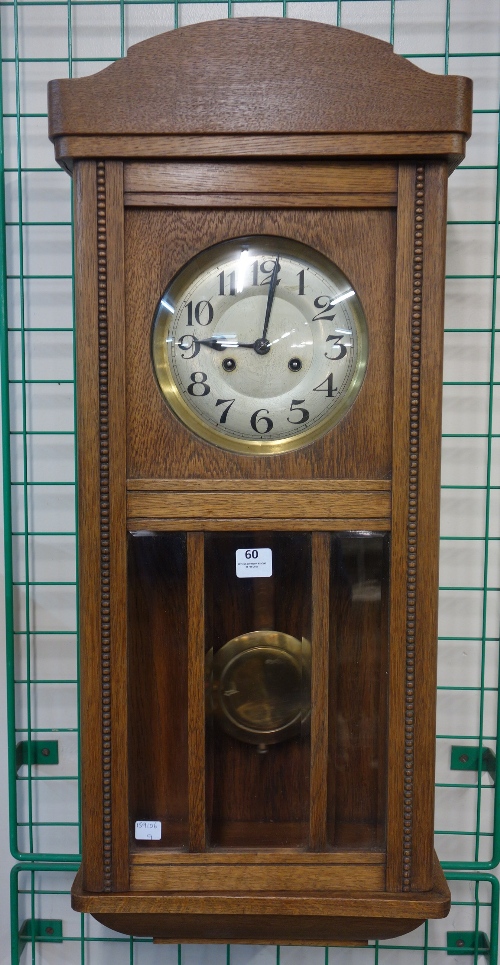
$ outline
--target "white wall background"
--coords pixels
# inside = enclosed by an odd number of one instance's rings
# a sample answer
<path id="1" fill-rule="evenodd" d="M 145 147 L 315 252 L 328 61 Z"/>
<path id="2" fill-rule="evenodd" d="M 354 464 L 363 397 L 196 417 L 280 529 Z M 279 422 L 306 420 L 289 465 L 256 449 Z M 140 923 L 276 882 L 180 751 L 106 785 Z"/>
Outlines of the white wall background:
<path id="1" fill-rule="evenodd" d="M 77 853 L 77 725 L 74 503 L 72 298 L 71 275 L 70 178 L 56 167 L 46 133 L 46 82 L 55 76 L 68 76 L 68 53 L 71 49 L 73 77 L 96 71 L 136 42 L 174 26 L 175 6 L 152 3 L 47 3 L 41 0 L 15 6 L 7 0 L 0 5 L 2 26 L 8 282 L 12 477 L 22 485 L 13 486 L 14 560 L 15 662 L 18 741 L 27 727 L 40 729 L 34 736 L 59 739 L 59 765 L 34 768 L 30 805 L 26 767 L 19 772 L 18 821 L 33 823 L 33 851 Z M 439 676 L 440 690 L 438 700 L 436 846 L 442 860 L 465 861 L 491 858 L 493 809 L 492 781 L 484 774 L 478 818 L 477 773 L 449 771 L 451 744 L 475 744 L 481 732 L 486 746 L 495 747 L 500 609 L 500 487 L 487 492 L 488 472 L 495 487 L 500 485 L 500 396 L 498 359 L 491 389 L 492 316 L 500 80 L 500 4 L 490 0 L 394 0 L 394 50 L 415 57 L 416 64 L 429 71 L 467 74 L 474 78 L 474 126 L 465 165 L 450 180 L 447 274 L 447 280 L 446 327 L 445 343 L 443 477 L 443 488 Z M 36 899 L 37 915 L 63 918 L 66 939 L 62 945 L 37 945 L 34 961 L 50 963 L 178 962 L 178 947 L 114 944 L 114 935 L 90 919 L 83 925 L 85 936 L 103 940 L 80 945 L 81 918 L 71 911 L 67 895 L 47 894 Z M 0 895 L 0 963 L 10 962 L 7 908 L 8 851 L 5 742 L 0 741 Z M 390 40 L 391 0 L 342 0 L 341 25 Z M 181 950 L 182 963 L 221 963 L 267 965 L 276 962 L 276 949 L 190 946 Z M 457 907 L 448 922 L 431 924 L 427 945 L 443 947 L 447 931 L 474 927 L 475 908 Z M 378 964 L 423 962 L 425 937 L 422 928 L 403 941 L 414 950 L 380 949 Z M 326 2 L 288 2 L 286 15 L 337 24 L 338 3 Z M 226 3 L 179 3 L 178 25 L 228 16 Z M 281 949 L 282 964 L 325 962 L 324 949 Z M 233 3 L 232 15 L 283 15 L 282 3 Z M 373 950 L 332 950 L 329 962 L 355 964 L 375 961 Z M 72 876 L 49 873 L 40 878 L 48 892 L 67 890 Z M 471 884 L 454 885 L 454 898 L 464 900 L 474 897 Z M 19 849 L 30 851 L 29 829 L 19 826 Z M 426 961 L 444 960 L 445 952 L 429 950 Z M 21 919 L 30 916 L 29 898 L 23 898 Z M 481 911 L 482 927 L 489 932 L 488 909 Z M 476 851 L 478 820 L 482 834 Z"/>

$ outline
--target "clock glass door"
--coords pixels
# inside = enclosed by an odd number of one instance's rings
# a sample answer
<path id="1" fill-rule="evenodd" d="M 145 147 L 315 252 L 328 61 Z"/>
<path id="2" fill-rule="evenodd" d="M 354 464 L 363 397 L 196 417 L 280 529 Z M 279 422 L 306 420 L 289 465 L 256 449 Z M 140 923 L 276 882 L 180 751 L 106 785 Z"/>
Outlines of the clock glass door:
<path id="1" fill-rule="evenodd" d="M 385 844 L 386 742 L 389 534 L 364 532 L 316 533 L 268 531 L 252 532 L 169 533 L 142 531 L 129 535 L 129 674 L 131 695 L 129 729 L 131 832 L 136 848 L 162 847 L 195 851 L 211 849 L 243 849 L 382 850 Z M 136 822 L 154 822 L 156 837 L 146 841 L 136 835 Z"/>

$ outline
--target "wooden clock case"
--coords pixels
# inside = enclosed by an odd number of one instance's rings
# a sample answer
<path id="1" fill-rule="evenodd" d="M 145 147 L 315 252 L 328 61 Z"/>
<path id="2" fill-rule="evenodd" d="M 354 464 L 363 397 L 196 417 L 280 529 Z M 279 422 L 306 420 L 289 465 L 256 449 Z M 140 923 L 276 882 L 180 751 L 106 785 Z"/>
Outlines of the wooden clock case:
<path id="1" fill-rule="evenodd" d="M 154 37 L 131 48 L 126 58 L 92 76 L 49 84 L 49 122 L 57 159 L 74 177 L 78 398 L 83 862 L 73 888 L 73 906 L 116 930 L 166 941 L 346 944 L 400 935 L 449 910 L 449 891 L 433 850 L 433 813 L 442 340 L 447 177 L 463 157 L 471 123 L 471 82 L 463 77 L 430 75 L 394 54 L 390 45 L 351 31 L 303 21 L 260 18 L 207 22 Z M 315 443 L 288 453 L 248 457 L 205 443 L 174 418 L 158 390 L 151 361 L 151 328 L 156 304 L 170 279 L 196 252 L 225 239 L 254 234 L 291 237 L 321 251 L 351 279 L 364 307 L 369 333 L 369 361 L 361 393 L 343 420 Z M 237 626 L 239 602 L 227 604 L 210 574 L 241 532 L 249 539 L 295 540 L 308 575 L 301 584 L 283 578 L 284 614 L 307 609 L 312 644 L 310 724 L 301 740 L 282 742 L 256 802 L 248 791 L 258 779 L 255 753 L 231 738 L 213 751 L 205 705 L 205 650 L 221 612 Z M 377 615 L 338 615 L 338 583 L 333 559 L 353 533 L 368 534 L 384 555 L 387 577 Z M 163 821 L 161 843 L 134 841 L 134 821 L 153 817 Z"/>

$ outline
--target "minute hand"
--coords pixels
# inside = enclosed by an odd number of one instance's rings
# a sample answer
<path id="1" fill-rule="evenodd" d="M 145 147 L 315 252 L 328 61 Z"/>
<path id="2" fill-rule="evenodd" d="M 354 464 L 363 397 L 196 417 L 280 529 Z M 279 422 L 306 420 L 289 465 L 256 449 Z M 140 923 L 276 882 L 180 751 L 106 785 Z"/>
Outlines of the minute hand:
<path id="1" fill-rule="evenodd" d="M 277 284 L 277 278 L 279 270 L 279 257 L 277 257 L 274 266 L 271 278 L 266 309 L 262 339 L 264 341 L 267 337 L 267 332 Z"/>

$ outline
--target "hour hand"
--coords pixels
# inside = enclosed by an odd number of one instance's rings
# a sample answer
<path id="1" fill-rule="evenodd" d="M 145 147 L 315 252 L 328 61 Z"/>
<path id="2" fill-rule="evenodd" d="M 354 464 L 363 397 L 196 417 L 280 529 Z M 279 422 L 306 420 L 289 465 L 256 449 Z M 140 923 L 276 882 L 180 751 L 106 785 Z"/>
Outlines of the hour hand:
<path id="1" fill-rule="evenodd" d="M 201 340 L 192 334 L 181 336 L 178 343 L 180 349 L 188 351 L 194 347 L 197 348 L 202 344 L 217 351 L 222 351 L 227 348 L 232 347 L 238 347 L 237 339 L 233 336 L 219 335 L 214 335 Z"/>
<path id="2" fill-rule="evenodd" d="M 204 345 L 217 351 L 223 351 L 230 348 L 254 348 L 254 342 L 250 343 L 240 343 L 235 335 L 229 335 L 221 334 L 211 336 L 204 339 L 200 339 L 190 335 L 182 337 L 179 341 L 179 348 L 189 350 L 193 345 Z M 184 342 L 184 339 L 190 339 L 194 340 L 189 345 Z"/>

